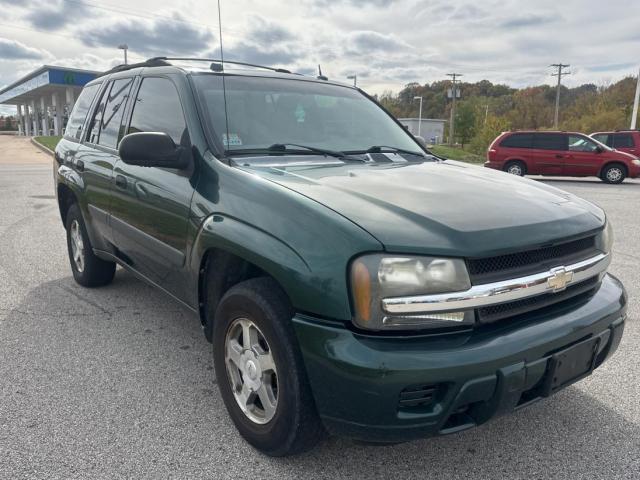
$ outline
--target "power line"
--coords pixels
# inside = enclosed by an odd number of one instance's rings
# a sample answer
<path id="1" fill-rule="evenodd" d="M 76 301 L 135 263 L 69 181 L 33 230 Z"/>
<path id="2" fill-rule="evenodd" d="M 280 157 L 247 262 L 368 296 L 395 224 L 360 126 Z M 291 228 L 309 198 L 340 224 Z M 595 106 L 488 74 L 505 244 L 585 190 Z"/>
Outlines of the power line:
<path id="1" fill-rule="evenodd" d="M 450 115 L 449 138 L 449 144 L 454 146 L 455 121 L 455 111 L 457 91 L 456 84 L 456 77 L 464 76 L 459 73 L 450 73 L 446 75 L 452 77 L 452 105 Z"/>
<path id="2" fill-rule="evenodd" d="M 560 93 L 562 75 L 569 75 L 571 72 L 563 72 L 563 69 L 571 66 L 567 64 L 557 63 L 559 64 L 551 64 L 550 67 L 556 67 L 558 71 L 551 76 L 557 76 L 558 78 L 556 94 L 555 110 L 554 117 L 554 129 L 558 129 L 559 117 Z"/>

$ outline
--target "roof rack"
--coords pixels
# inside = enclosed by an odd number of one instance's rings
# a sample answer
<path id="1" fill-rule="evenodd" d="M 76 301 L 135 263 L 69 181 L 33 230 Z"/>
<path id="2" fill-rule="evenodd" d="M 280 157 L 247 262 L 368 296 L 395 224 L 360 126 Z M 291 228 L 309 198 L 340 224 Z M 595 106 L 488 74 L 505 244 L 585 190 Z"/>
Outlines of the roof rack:
<path id="1" fill-rule="evenodd" d="M 171 64 L 164 60 L 160 57 L 155 57 L 142 62 L 131 64 L 124 64 L 118 65 L 107 71 L 98 76 L 103 76 L 118 72 L 130 70 L 135 68 L 146 67 L 151 67 L 170 66 Z"/>
<path id="2" fill-rule="evenodd" d="M 294 74 L 290 70 L 255 64 L 243 62 L 216 59 L 202 58 L 176 57 L 155 57 L 146 61 L 148 62 L 155 61 L 193 61 L 212 62 L 211 69 L 215 71 L 222 71 L 222 65 L 226 63 L 234 65 L 238 65 L 264 69 L 280 73 Z"/>

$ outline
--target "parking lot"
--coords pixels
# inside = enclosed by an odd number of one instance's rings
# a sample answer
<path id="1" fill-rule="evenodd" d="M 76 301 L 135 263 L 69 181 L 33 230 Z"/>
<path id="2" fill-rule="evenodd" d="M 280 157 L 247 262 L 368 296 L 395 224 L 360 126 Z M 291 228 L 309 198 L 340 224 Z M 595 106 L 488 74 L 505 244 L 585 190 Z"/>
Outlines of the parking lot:
<path id="1" fill-rule="evenodd" d="M 614 226 L 616 240 L 611 271 L 624 282 L 630 295 L 629 316 L 623 341 L 617 354 L 590 378 L 524 410 L 460 434 L 393 446 L 375 447 L 356 444 L 344 439 L 330 438 L 310 453 L 286 459 L 271 459 L 256 452 L 239 437 L 226 412 L 215 383 L 211 351 L 196 316 L 119 268 L 112 285 L 91 291 L 75 284 L 67 260 L 65 237 L 54 196 L 50 158 L 23 139 L 0 137 L 0 396 L 0 478 L 253 478 L 257 479 L 318 478 L 540 479 L 545 478 L 640 478 L 640 317 L 640 179 L 612 187 L 594 179 L 543 179 L 550 184 L 589 199 L 605 209 Z"/>

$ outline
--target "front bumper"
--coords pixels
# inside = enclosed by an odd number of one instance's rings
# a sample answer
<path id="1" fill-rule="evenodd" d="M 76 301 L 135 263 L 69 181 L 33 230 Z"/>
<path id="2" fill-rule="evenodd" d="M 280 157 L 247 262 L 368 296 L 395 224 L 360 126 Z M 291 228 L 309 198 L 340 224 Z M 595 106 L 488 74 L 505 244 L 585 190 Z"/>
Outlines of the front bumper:
<path id="1" fill-rule="evenodd" d="M 485 422 L 491 418 L 517 409 L 550 394 L 551 390 L 542 387 L 548 383 L 546 374 L 555 353 L 586 340 L 598 338 L 593 367 L 597 367 L 617 349 L 623 332 L 627 298 L 622 284 L 611 275 L 606 275 L 596 293 L 587 301 L 550 314 L 532 314 L 511 323 L 504 321 L 490 331 L 436 336 L 400 337 L 364 335 L 340 326 L 302 315 L 295 315 L 294 323 L 318 411 L 328 431 L 333 434 L 374 442 L 396 442 L 459 431 Z M 407 407 L 400 403 L 402 393 L 425 386 L 434 387 L 431 403 Z"/>

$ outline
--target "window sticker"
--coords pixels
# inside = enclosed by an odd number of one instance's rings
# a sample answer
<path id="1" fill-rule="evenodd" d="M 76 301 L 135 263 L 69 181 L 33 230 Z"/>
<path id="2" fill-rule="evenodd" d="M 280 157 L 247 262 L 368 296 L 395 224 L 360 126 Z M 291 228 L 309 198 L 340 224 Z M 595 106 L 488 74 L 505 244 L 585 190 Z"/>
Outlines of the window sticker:
<path id="1" fill-rule="evenodd" d="M 299 104 L 298 104 L 294 113 L 297 121 L 299 123 L 304 123 L 306 115 L 306 113 L 303 106 Z"/>
<path id="2" fill-rule="evenodd" d="M 239 146 L 243 145 L 242 141 L 238 134 L 236 133 L 229 133 L 227 138 L 227 133 L 223 133 L 225 134 L 222 134 L 222 141 L 223 143 L 227 148 L 231 146 Z"/>

